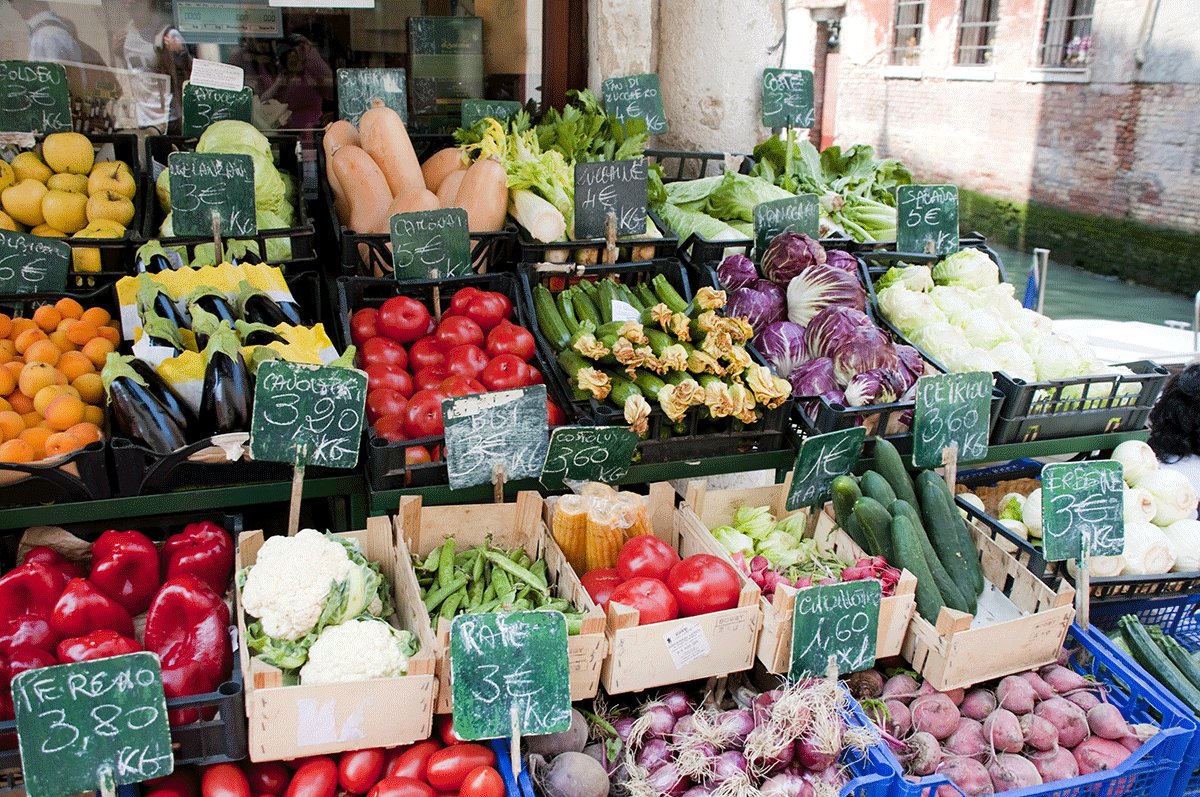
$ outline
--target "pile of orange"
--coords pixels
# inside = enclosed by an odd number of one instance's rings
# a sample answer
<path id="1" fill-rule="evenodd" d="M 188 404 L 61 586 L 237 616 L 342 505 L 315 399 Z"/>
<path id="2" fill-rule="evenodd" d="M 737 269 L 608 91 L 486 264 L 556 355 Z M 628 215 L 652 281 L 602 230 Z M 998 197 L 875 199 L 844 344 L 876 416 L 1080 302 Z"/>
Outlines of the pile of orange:
<path id="1" fill-rule="evenodd" d="M 12 318 L 0 312 L 0 463 L 28 463 L 69 453 L 103 438 L 104 391 L 100 373 L 108 354 L 114 351 L 120 339 L 119 330 L 107 310 L 99 307 L 85 308 L 73 298 L 63 298 L 55 303 L 39 306 L 30 318 Z"/>

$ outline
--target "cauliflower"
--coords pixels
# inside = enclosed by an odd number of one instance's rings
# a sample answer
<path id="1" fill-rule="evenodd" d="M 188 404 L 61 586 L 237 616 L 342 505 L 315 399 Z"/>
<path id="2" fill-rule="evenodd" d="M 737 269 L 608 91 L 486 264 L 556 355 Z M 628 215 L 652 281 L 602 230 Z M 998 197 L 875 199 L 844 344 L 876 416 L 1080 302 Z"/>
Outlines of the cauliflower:
<path id="1" fill-rule="evenodd" d="M 406 675 L 409 657 L 416 652 L 416 644 L 411 632 L 396 629 L 386 622 L 375 619 L 356 619 L 324 629 L 308 651 L 308 661 L 300 670 L 300 680 L 302 685 L 366 680 Z"/>

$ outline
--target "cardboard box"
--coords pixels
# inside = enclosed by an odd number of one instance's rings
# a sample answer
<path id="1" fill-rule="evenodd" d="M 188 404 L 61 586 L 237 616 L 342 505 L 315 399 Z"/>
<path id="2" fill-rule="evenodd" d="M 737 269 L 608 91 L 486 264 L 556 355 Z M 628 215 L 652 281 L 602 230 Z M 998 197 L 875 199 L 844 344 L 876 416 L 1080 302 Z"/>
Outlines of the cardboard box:
<path id="1" fill-rule="evenodd" d="M 336 534 L 340 538 L 358 540 L 367 559 L 380 564 L 382 572 L 391 580 L 396 613 L 391 621 L 416 635 L 421 649 L 410 659 L 407 676 L 336 684 L 283 686 L 281 670 L 253 658 L 244 642 L 238 646 L 244 674 L 250 760 L 258 762 L 412 743 L 427 738 L 432 730 L 432 715 L 437 686 L 435 677 L 436 643 L 426 621 L 416 579 L 403 548 L 387 518 L 369 518 L 367 530 Z M 238 539 L 237 570 L 254 564 L 265 539 L 261 531 L 244 532 Z M 246 639 L 246 619 L 241 609 L 237 613 L 239 639 Z M 237 603 L 241 606 L 240 588 Z"/>
<path id="2" fill-rule="evenodd" d="M 732 562 L 732 557 L 710 533 L 711 529 L 730 524 L 737 508 L 767 506 L 779 520 L 797 513 L 807 517 L 808 510 L 788 511 L 785 504 L 792 480 L 790 473 L 784 483 L 766 487 L 723 490 L 708 490 L 705 480 L 688 483 L 686 503 L 679 509 L 686 521 L 695 528 L 707 551 Z M 790 668 L 796 588 L 782 586 L 775 591 L 773 600 L 759 599 L 764 625 L 757 644 L 757 658 L 770 673 L 787 673 Z M 903 569 L 894 595 L 881 599 L 875 658 L 883 658 L 899 655 L 915 605 L 916 576 Z M 850 564 L 867 555 L 846 533 L 837 528 L 828 508 L 819 516 L 813 535 L 822 549 L 831 551 L 844 561 Z M 752 582 L 738 570 L 745 583 Z"/>
<path id="3" fill-rule="evenodd" d="M 639 612 L 616 603 L 608 604 L 606 632 L 610 647 L 601 672 L 600 682 L 609 694 L 639 691 L 660 686 L 747 670 L 753 666 L 755 644 L 761 623 L 761 614 L 758 606 L 760 590 L 748 581 L 742 587 L 737 608 L 642 626 L 638 626 Z M 674 506 L 674 492 L 668 483 L 650 485 L 648 513 L 655 536 L 670 544 L 684 557 L 697 553 L 706 553 L 693 529 L 682 521 Z M 553 508 L 547 506 L 547 524 Z M 588 596 L 587 605 L 595 606 Z"/>
<path id="4" fill-rule="evenodd" d="M 482 544 L 489 536 L 493 545 L 508 549 L 520 546 L 535 560 L 543 556 L 546 560 L 548 579 L 556 596 L 566 598 L 575 606 L 590 613 L 582 622 L 581 633 L 568 637 L 572 700 L 588 699 L 597 695 L 601 667 L 607 647 L 603 612 L 591 602 L 561 550 L 550 536 L 542 520 L 543 501 L 536 492 L 522 491 L 514 504 L 488 504 L 423 507 L 419 496 L 406 496 L 401 499 L 394 526 L 404 560 L 410 561 L 410 552 L 422 558 L 453 536 L 459 551 Z M 436 639 L 438 692 L 434 713 L 450 713 L 454 704 L 450 680 L 450 622 L 439 617 Z M 431 619 L 422 602 L 417 601 L 416 609 L 425 627 L 430 629 Z"/>

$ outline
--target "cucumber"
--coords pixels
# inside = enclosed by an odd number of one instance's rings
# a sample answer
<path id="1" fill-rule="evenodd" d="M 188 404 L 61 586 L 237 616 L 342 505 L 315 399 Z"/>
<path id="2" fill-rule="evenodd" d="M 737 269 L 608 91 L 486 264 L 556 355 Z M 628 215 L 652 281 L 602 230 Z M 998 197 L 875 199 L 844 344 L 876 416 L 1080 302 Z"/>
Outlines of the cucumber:
<path id="1" fill-rule="evenodd" d="M 860 479 L 860 486 L 864 495 L 870 496 L 886 507 L 890 506 L 898 497 L 885 477 L 874 470 L 867 470 Z"/>
<path id="2" fill-rule="evenodd" d="M 1125 615 L 1118 621 L 1118 625 L 1136 661 L 1191 708 L 1194 713 L 1200 716 L 1200 692 L 1153 641 L 1144 626 L 1133 615 Z"/>
<path id="3" fill-rule="evenodd" d="M 978 596 L 983 590 L 983 576 L 974 545 L 967 546 L 967 531 L 956 507 L 946 501 L 948 492 L 943 481 L 930 470 L 919 474 L 916 482 L 921 504 L 921 513 L 928 536 L 933 547 L 946 570 L 961 588 Z"/>
<path id="4" fill-rule="evenodd" d="M 847 475 L 840 475 L 833 480 L 831 486 L 831 495 L 835 516 L 839 526 L 845 529 L 848 520 L 852 515 L 854 503 L 863 496 L 855 477 Z"/>
<path id="5" fill-rule="evenodd" d="M 894 517 L 904 516 L 912 523 L 925 558 L 944 604 L 959 611 L 974 613 L 976 607 L 974 599 L 965 597 L 943 566 L 938 558 L 929 541 L 919 514 L 913 505 L 898 499 L 888 507 Z M 894 548 L 896 543 L 893 539 Z"/>
<path id="6" fill-rule="evenodd" d="M 852 513 L 846 519 L 845 523 L 839 523 L 839 525 L 863 551 L 869 554 L 869 541 L 861 524 Z"/>
<path id="7" fill-rule="evenodd" d="M 916 607 L 919 614 L 930 623 L 935 623 L 943 605 L 942 599 L 927 561 L 922 554 L 916 531 L 907 517 L 902 515 L 892 519 L 891 536 L 895 542 L 896 552 L 896 564 L 910 571 L 917 577 L 916 594 Z"/>
<path id="8" fill-rule="evenodd" d="M 555 303 L 561 317 L 572 336 L 578 329 L 578 325 L 571 302 L 572 289 L 568 288 L 555 296 Z"/>
<path id="9" fill-rule="evenodd" d="M 892 518 L 890 514 L 882 504 L 868 496 L 864 496 L 856 501 L 853 507 L 853 515 L 861 526 L 865 537 L 869 544 L 866 549 L 869 554 L 882 556 L 890 562 L 894 554 L 892 547 L 890 530 Z"/>
<path id="10" fill-rule="evenodd" d="M 894 445 L 881 437 L 875 437 L 875 444 L 873 469 L 883 476 L 892 488 L 898 499 L 906 501 L 915 507 L 918 503 L 912 480 L 905 468 L 898 452 Z"/>

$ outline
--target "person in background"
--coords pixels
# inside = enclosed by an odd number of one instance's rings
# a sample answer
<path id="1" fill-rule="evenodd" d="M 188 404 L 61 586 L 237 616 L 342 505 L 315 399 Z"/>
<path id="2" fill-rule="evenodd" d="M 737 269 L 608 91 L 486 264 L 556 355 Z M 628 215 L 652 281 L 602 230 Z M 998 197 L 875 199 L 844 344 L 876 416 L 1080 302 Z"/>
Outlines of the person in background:
<path id="1" fill-rule="evenodd" d="M 165 22 L 147 0 L 120 0 L 120 7 L 127 24 L 114 43 L 123 67 L 130 72 L 129 79 L 130 93 L 134 102 L 136 126 L 141 129 L 151 129 L 165 133 L 171 117 L 172 95 L 171 81 L 163 70 L 159 52 L 155 45 L 158 32 L 164 30 Z"/>
<path id="2" fill-rule="evenodd" d="M 37 0 L 9 0 L 10 4 L 27 23 L 29 30 L 29 45 L 28 60 L 35 61 L 80 63 L 84 61 L 83 51 L 74 25 L 53 12 L 48 3 Z"/>
<path id="3" fill-rule="evenodd" d="M 251 88 L 255 96 L 261 100 L 265 91 L 276 81 L 276 58 L 273 46 L 269 39 L 248 37 L 241 40 L 241 45 L 228 56 L 227 63 L 243 68 L 245 86 Z"/>
<path id="4" fill-rule="evenodd" d="M 155 46 L 159 53 L 161 70 L 170 78 L 172 97 L 169 117 L 170 133 L 180 133 L 182 106 L 182 92 L 183 84 L 190 79 L 193 58 L 181 33 L 174 26 L 166 26 L 155 39 Z"/>
<path id="5" fill-rule="evenodd" d="M 1200 364 L 1194 364 L 1169 378 L 1149 415 L 1150 433 L 1148 442 L 1164 469 L 1175 470 L 1186 476 L 1196 490 L 1200 493 Z"/>
<path id="6" fill-rule="evenodd" d="M 309 39 L 299 34 L 291 34 L 285 39 L 280 56 L 280 72 L 274 82 L 263 94 L 261 98 L 264 102 L 274 98 L 285 102 L 291 111 L 288 127 L 307 131 L 302 136 L 307 158 L 313 147 L 313 136 L 311 131 L 319 127 L 324 103 L 333 97 L 334 79 L 332 70 Z"/>

